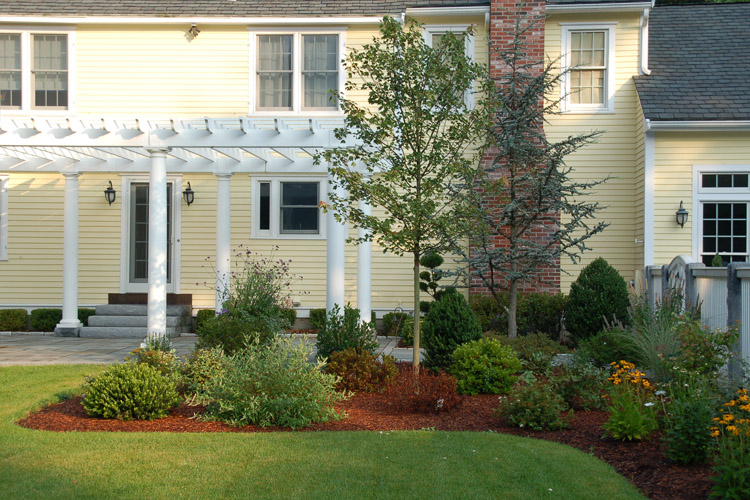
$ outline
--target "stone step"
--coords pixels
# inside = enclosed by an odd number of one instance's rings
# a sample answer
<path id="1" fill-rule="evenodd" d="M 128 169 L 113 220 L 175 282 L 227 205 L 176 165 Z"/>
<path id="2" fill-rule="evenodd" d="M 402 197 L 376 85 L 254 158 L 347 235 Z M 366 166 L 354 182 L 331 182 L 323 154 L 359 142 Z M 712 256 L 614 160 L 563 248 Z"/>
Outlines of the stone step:
<path id="1" fill-rule="evenodd" d="M 138 338 L 145 339 L 148 333 L 148 329 L 145 327 L 92 327 L 90 326 L 81 328 L 80 337 L 85 338 Z M 167 337 L 174 337 L 179 335 L 179 332 L 176 332 L 174 327 L 167 327 L 166 331 Z"/>
<path id="2" fill-rule="evenodd" d="M 105 316 L 95 315 L 88 318 L 88 327 L 145 327 L 149 324 L 147 316 Z M 181 327 L 185 326 L 189 327 L 189 317 L 185 316 L 167 316 L 167 327 Z"/>
<path id="3" fill-rule="evenodd" d="M 95 316 L 147 316 L 148 312 L 148 306 L 144 305 L 120 305 L 107 304 L 95 306 Z M 167 316 L 191 316 L 191 306 L 181 305 L 171 305 L 167 307 Z"/>

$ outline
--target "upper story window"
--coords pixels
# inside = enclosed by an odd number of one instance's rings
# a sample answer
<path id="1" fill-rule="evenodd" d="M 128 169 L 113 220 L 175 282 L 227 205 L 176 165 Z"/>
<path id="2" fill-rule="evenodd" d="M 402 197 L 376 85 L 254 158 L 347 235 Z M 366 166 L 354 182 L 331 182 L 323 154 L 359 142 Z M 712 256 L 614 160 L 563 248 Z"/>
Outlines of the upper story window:
<path id="1" fill-rule="evenodd" d="M 18 31 L 20 32 L 0 32 L 0 108 L 25 111 L 36 110 L 67 110 L 71 108 L 70 57 L 72 42 L 72 33 L 63 33 Z"/>
<path id="2" fill-rule="evenodd" d="M 563 25 L 562 36 L 562 68 L 567 71 L 563 79 L 563 111 L 574 112 L 614 112 L 614 25 Z"/>
<path id="3" fill-rule="evenodd" d="M 341 61 L 343 50 L 343 33 L 302 32 L 304 33 L 259 33 L 251 35 L 251 43 L 254 47 L 253 69 L 254 75 L 254 90 L 252 94 L 252 112 L 339 112 L 338 102 L 332 93 L 343 89 L 343 70 Z"/>
<path id="4" fill-rule="evenodd" d="M 474 61 L 474 36 L 466 36 L 466 31 L 471 26 L 467 25 L 426 25 L 424 28 L 424 40 L 427 45 L 435 49 L 439 48 L 442 41 L 447 33 L 452 33 L 457 37 L 463 39 L 465 48 L 466 55 L 470 60 Z M 464 97 L 467 107 L 473 107 L 473 90 L 465 92 Z"/>
<path id="5" fill-rule="evenodd" d="M 281 178 L 257 179 L 254 184 L 253 220 L 252 229 L 254 237 L 292 238 L 325 237 L 324 230 L 323 217 L 319 205 L 325 185 L 323 180 L 318 178 L 301 177 L 297 178 L 285 177 Z"/>

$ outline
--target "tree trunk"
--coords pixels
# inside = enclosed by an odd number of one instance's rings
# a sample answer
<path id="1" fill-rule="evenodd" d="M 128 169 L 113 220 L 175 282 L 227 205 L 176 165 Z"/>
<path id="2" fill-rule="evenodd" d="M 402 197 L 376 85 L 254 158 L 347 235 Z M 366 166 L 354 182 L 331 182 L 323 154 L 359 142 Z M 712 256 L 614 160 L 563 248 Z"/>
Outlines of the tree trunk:
<path id="1" fill-rule="evenodd" d="M 518 291 L 518 282 L 514 280 L 510 282 L 509 295 L 508 318 L 508 338 L 517 338 L 517 313 Z"/>
<path id="2" fill-rule="evenodd" d="M 420 355 L 420 310 L 419 306 L 420 302 L 420 290 L 419 286 L 420 280 L 419 276 L 420 270 L 419 256 L 415 252 L 414 257 L 413 271 L 414 289 L 414 318 L 413 341 L 413 368 L 415 375 L 419 375 Z"/>

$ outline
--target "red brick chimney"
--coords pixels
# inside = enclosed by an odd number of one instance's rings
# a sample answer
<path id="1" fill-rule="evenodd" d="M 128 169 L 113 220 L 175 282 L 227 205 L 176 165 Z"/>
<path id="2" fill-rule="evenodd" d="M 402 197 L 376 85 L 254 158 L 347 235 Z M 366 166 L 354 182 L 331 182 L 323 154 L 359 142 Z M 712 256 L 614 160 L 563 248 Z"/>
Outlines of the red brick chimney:
<path id="1" fill-rule="evenodd" d="M 541 62 L 545 61 L 544 44 L 544 30 L 545 0 L 491 0 L 489 33 L 490 47 L 489 66 L 490 76 L 495 79 L 499 78 L 508 70 L 497 52 L 506 50 L 513 42 L 516 22 L 519 15 L 524 14 L 524 18 L 531 18 L 539 20 L 533 28 L 526 32 L 524 37 L 525 51 L 528 57 Z M 556 293 L 560 288 L 559 260 L 552 265 L 539 270 L 539 282 L 521 284 L 520 290 L 526 292 L 534 291 Z M 487 294 L 490 292 L 478 278 L 473 278 L 470 287 L 470 294 Z M 534 236 L 542 240 L 549 238 L 556 228 L 552 226 L 543 226 L 534 230 Z M 497 151 L 489 148 L 484 154 L 482 160 L 482 167 L 486 168 L 495 163 Z M 507 242 L 498 238 L 494 244 L 504 246 Z M 487 199 L 486 203 L 500 203 L 498 199 Z M 529 21 L 522 21 L 523 26 Z M 544 104 L 540 100 L 539 107 Z"/>

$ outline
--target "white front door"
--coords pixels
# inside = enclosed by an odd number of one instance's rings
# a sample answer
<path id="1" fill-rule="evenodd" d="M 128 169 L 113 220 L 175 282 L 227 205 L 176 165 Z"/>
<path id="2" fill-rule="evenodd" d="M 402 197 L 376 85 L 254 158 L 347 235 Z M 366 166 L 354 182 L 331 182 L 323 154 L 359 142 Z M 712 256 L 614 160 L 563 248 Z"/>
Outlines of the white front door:
<path id="1" fill-rule="evenodd" d="M 123 210 L 124 214 L 123 235 L 123 247 L 121 291 L 127 293 L 144 293 L 148 291 L 148 252 L 149 230 L 149 185 L 146 179 L 127 179 L 123 184 Z M 174 180 L 167 181 L 167 293 L 178 293 L 179 273 L 179 252 L 179 222 L 179 184 Z"/>

